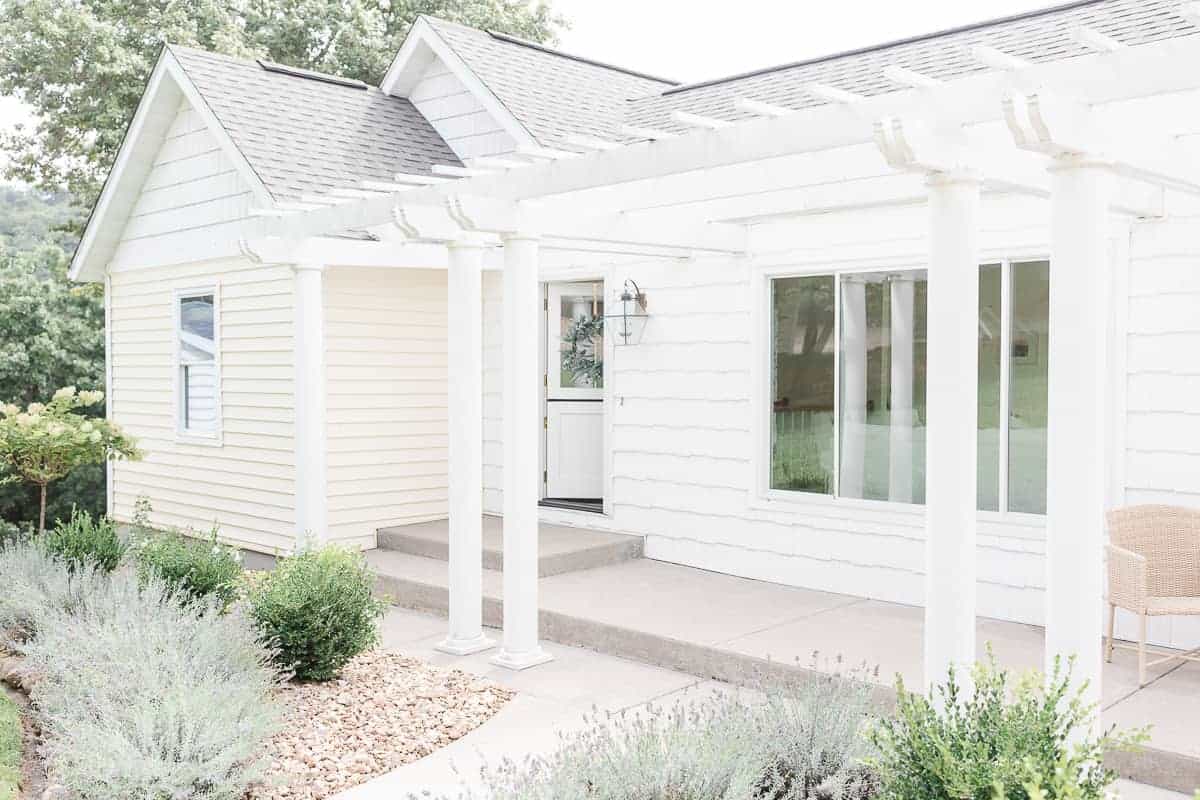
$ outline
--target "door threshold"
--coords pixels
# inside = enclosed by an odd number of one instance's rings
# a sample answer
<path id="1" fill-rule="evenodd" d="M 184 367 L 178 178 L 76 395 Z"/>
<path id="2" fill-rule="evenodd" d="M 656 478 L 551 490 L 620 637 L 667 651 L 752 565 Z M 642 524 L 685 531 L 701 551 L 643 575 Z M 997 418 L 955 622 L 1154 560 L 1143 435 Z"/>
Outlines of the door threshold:
<path id="1" fill-rule="evenodd" d="M 593 513 L 603 513 L 603 501 L 594 499 L 556 498 L 545 498 L 539 501 L 539 507 L 581 511 Z"/>

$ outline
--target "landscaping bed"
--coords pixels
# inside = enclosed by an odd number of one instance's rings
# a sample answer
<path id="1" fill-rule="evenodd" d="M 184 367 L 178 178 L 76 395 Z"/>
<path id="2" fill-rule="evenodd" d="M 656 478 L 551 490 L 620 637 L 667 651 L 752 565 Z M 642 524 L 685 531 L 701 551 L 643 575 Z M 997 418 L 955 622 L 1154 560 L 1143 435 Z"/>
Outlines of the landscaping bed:
<path id="1" fill-rule="evenodd" d="M 251 790 L 251 800 L 318 800 L 416 760 L 465 735 L 491 717 L 512 697 L 512 692 L 463 671 L 440 669 L 393 651 L 374 650 L 358 655 L 347 664 L 339 678 L 323 683 L 288 684 L 283 690 L 287 707 L 282 730 L 267 745 L 266 783 Z"/>
<path id="2" fill-rule="evenodd" d="M 464 735 L 496 712 L 512 694 L 491 683 L 458 671 L 436 668 L 394 652 L 375 650 L 382 605 L 372 594 L 373 578 L 359 553 L 333 547 L 311 548 L 280 559 L 271 573 L 244 574 L 238 552 L 217 542 L 215 531 L 206 539 L 136 527 L 132 537 L 121 536 L 110 521 L 79 514 L 48 533 L 0 545 L 0 647 L 6 650 L 1 678 L 28 694 L 28 716 L 40 734 L 35 752 L 46 767 L 46 790 L 24 796 L 58 800 L 168 797 L 174 800 L 319 800 L 428 753 Z M 5 736 L 6 699 L 0 695 L 0 800 L 13 736 Z"/>

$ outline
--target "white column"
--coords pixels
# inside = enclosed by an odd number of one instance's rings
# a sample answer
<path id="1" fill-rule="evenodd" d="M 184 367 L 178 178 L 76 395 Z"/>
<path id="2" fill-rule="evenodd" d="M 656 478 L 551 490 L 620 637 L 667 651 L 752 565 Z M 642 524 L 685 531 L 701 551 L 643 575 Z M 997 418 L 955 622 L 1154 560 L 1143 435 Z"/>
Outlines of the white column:
<path id="1" fill-rule="evenodd" d="M 1111 268 L 1108 247 L 1109 176 L 1103 165 L 1082 161 L 1059 161 L 1052 170 L 1049 332 L 1046 646 L 1047 670 L 1052 669 L 1055 656 L 1078 658 L 1072 675 L 1077 682 L 1089 681 L 1088 701 L 1099 701 L 1102 654 L 1103 545 L 1105 492 L 1105 429 L 1103 412 L 1106 388 L 1107 328 Z"/>
<path id="2" fill-rule="evenodd" d="M 979 182 L 968 174 L 936 174 L 929 180 L 929 220 L 930 254 L 928 276 L 926 547 L 926 574 L 924 672 L 926 686 L 944 681 L 951 665 L 964 669 L 975 661 L 976 557 L 977 349 L 978 295 L 977 215 L 979 200 Z"/>
<path id="3" fill-rule="evenodd" d="M 294 389 L 295 432 L 294 436 L 296 511 L 295 529 L 297 546 L 322 543 L 327 535 L 326 434 L 326 403 L 323 274 L 323 266 L 311 264 L 295 264 L 294 268 L 295 278 L 295 303 L 294 336 L 295 358 Z"/>
<path id="4" fill-rule="evenodd" d="M 503 645 L 491 662 L 510 669 L 524 669 L 549 661 L 552 657 L 540 647 L 538 633 L 538 516 L 541 426 L 539 358 L 540 326 L 542 319 L 538 273 L 538 238 L 519 234 L 504 238 L 503 307 L 502 311 L 504 380 L 503 397 L 503 443 L 504 461 L 503 484 Z"/>
<path id="5" fill-rule="evenodd" d="M 865 283 L 850 276 L 841 281 L 841 403 L 841 428 L 839 494 L 844 497 L 859 498 L 863 496 L 865 464 L 867 383 L 867 323 Z"/>
<path id="6" fill-rule="evenodd" d="M 483 358 L 482 321 L 482 267 L 484 248 L 477 240 L 471 239 L 449 244 L 448 283 L 448 347 L 449 489 L 449 630 L 447 638 L 435 648 L 440 651 L 463 656 L 488 649 L 495 644 L 482 633 L 482 380 Z"/>
<path id="7" fill-rule="evenodd" d="M 890 332 L 891 354 L 890 382 L 889 471 L 889 500 L 910 503 L 913 498 L 913 429 L 914 423 L 913 404 L 914 368 L 914 281 L 909 275 L 894 278 L 890 285 L 891 327 Z"/>

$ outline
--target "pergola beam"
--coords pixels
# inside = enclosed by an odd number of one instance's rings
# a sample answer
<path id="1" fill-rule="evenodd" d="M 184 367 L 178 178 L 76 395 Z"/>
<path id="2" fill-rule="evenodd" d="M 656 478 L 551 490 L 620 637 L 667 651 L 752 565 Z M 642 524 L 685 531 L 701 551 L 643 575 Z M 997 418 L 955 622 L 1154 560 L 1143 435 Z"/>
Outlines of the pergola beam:
<path id="1" fill-rule="evenodd" d="M 1075 26 L 1071 32 L 1071 38 L 1079 44 L 1097 52 L 1115 52 L 1126 47 L 1124 43 L 1093 28 L 1082 26 Z"/>
<path id="2" fill-rule="evenodd" d="M 734 103 L 735 109 L 740 112 L 765 117 L 781 117 L 796 113 L 796 109 L 789 108 L 769 103 L 748 98 L 735 98 Z"/>

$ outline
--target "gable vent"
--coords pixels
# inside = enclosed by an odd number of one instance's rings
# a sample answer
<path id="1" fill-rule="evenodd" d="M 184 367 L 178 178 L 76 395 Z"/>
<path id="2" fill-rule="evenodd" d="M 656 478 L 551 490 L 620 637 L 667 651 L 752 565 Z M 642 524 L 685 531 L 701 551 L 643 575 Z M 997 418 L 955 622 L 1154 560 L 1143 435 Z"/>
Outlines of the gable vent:
<path id="1" fill-rule="evenodd" d="M 267 71 L 346 87 L 364 90 L 368 88 L 368 84 L 358 80 L 340 77 L 258 59 L 257 62 L 261 68 Z"/>

